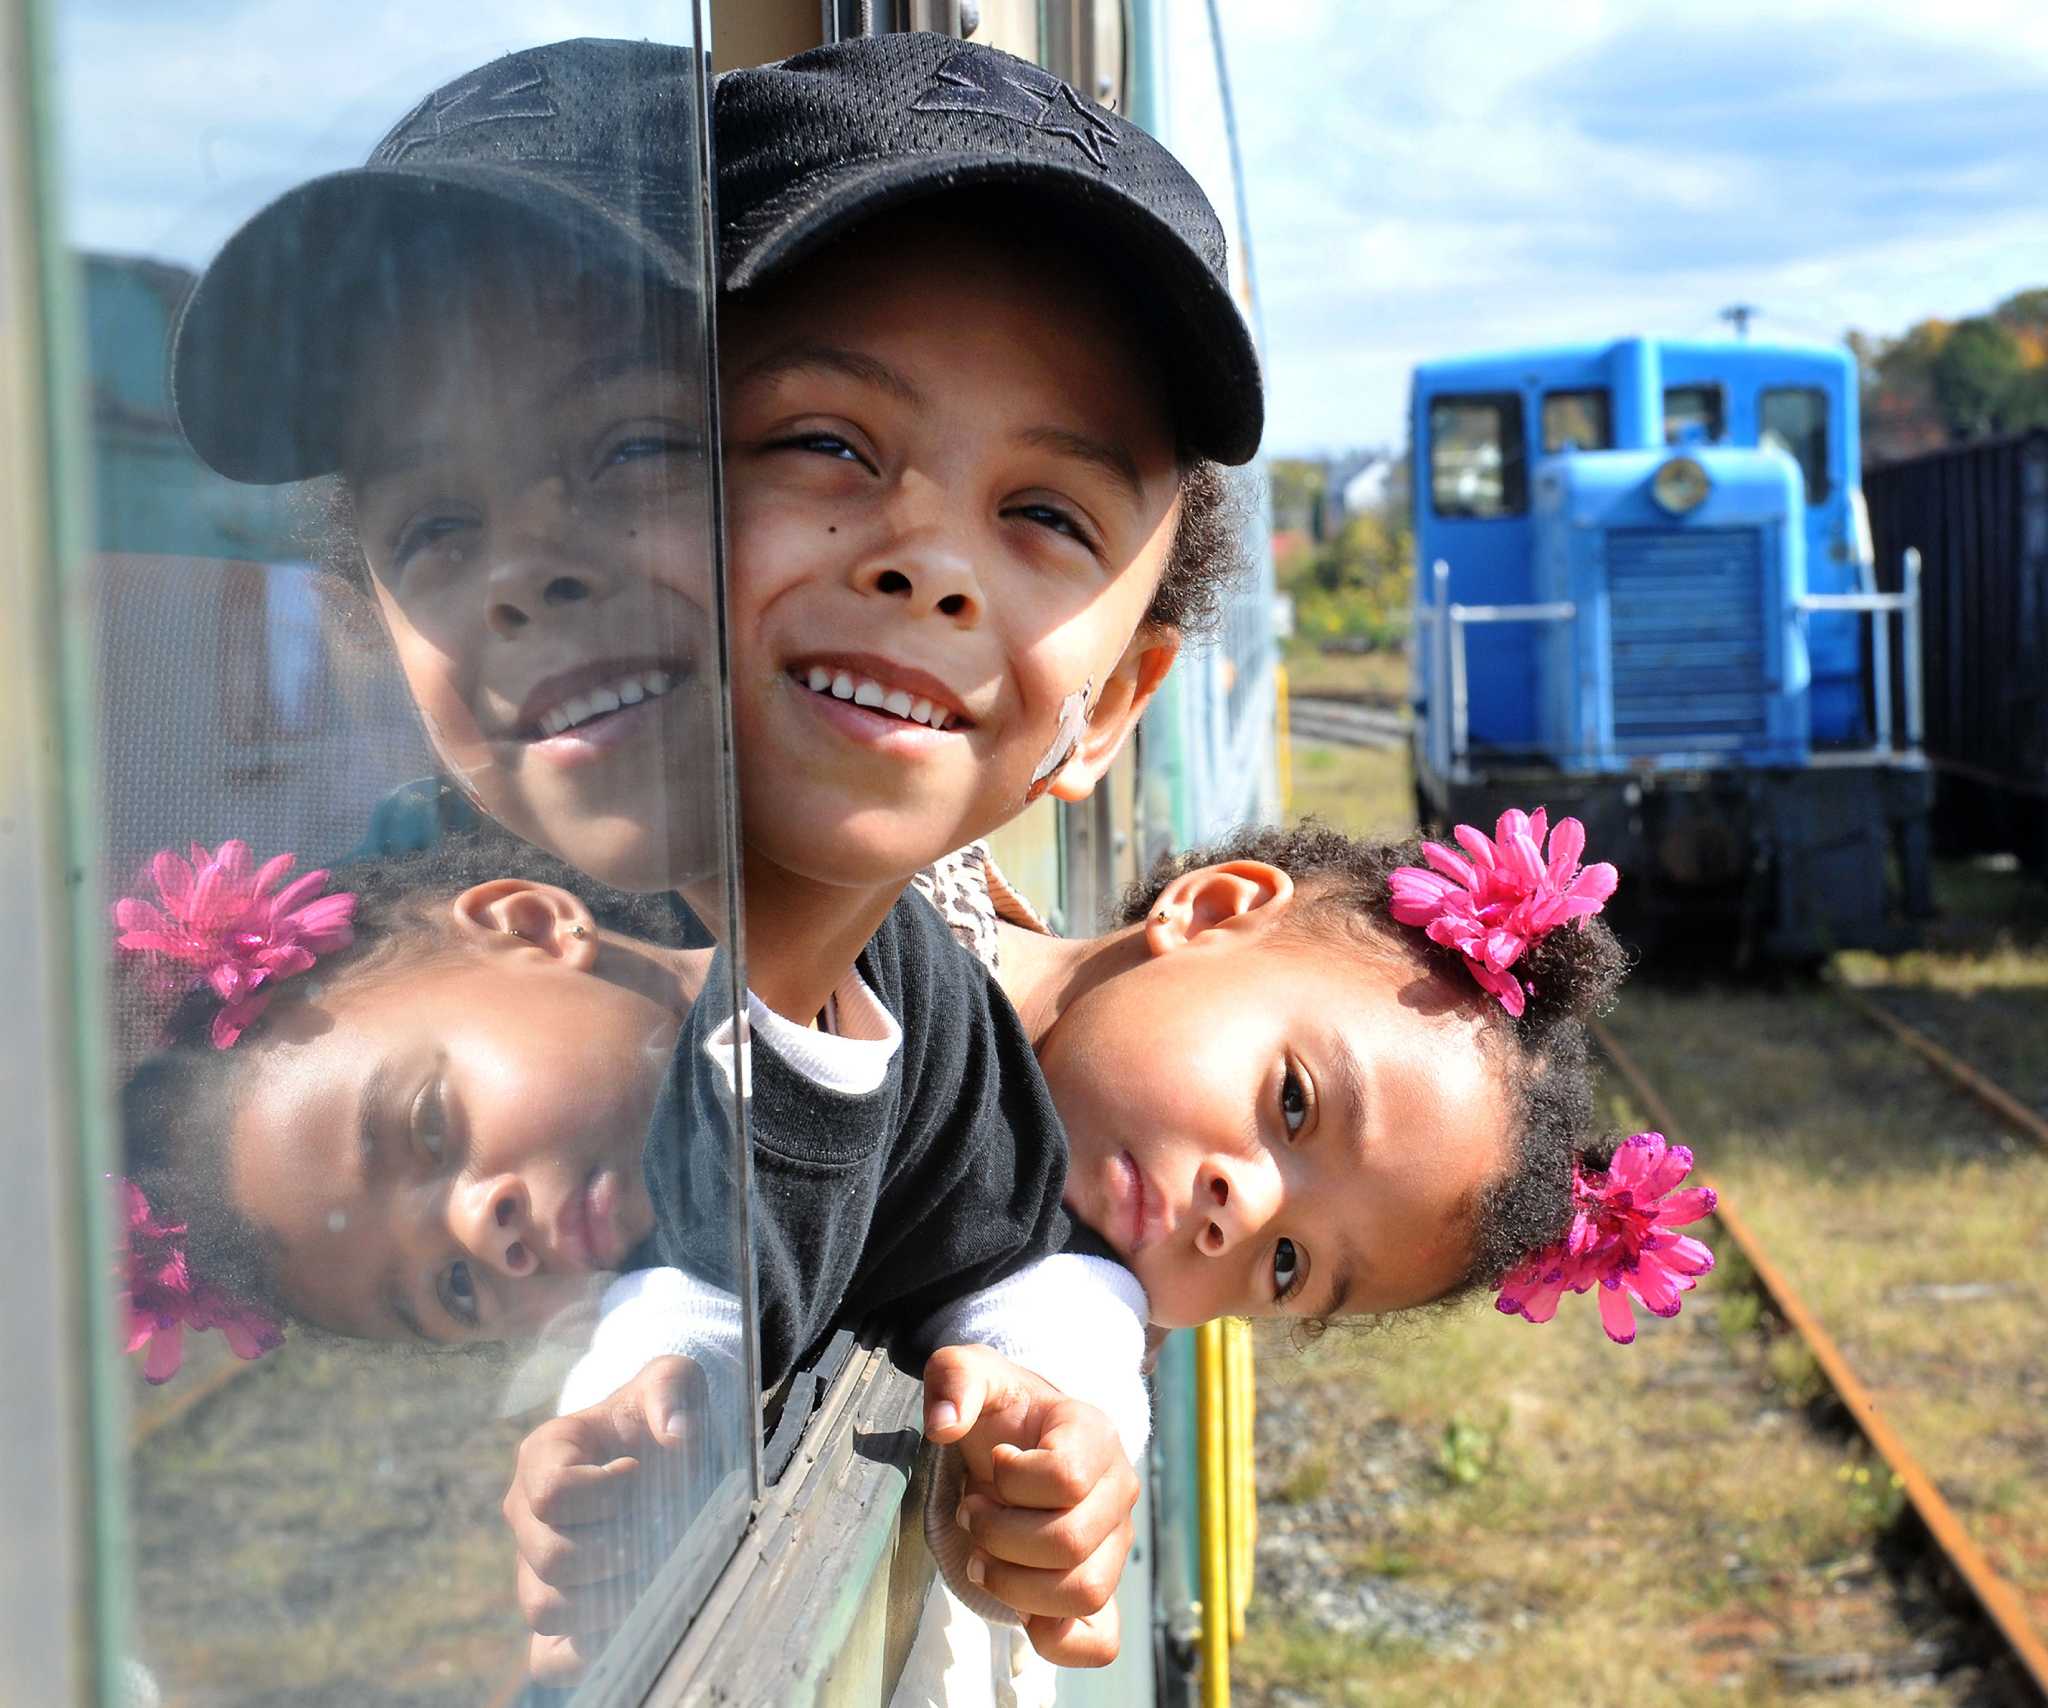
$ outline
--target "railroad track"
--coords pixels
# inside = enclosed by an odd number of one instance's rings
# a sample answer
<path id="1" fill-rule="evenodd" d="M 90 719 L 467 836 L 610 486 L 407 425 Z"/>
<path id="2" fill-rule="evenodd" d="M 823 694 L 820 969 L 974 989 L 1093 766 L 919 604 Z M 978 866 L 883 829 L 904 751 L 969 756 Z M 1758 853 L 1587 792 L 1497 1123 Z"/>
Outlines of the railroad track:
<path id="1" fill-rule="evenodd" d="M 1401 746 L 1407 740 L 1408 722 L 1405 714 L 1393 708 L 1342 699 L 1292 695 L 1288 703 L 1289 730 L 1294 739 L 1373 748 L 1387 748 Z"/>
<path id="2" fill-rule="evenodd" d="M 2048 1705 L 2048 1643 L 2032 1626 L 2019 1593 L 1994 1567 L 1901 1435 L 1884 1416 L 1873 1393 L 1729 1197 L 1723 1194 L 1714 1219 L 1751 1267 L 1760 1290 L 1805 1347 L 1851 1423 L 1886 1464 L 1934 1550 L 2032 1688 L 2035 1700 Z M 1897 1038 L 1924 1061 L 2027 1138 L 2048 1147 L 2048 1121 L 1916 1029 L 1859 993 L 1837 984 L 1835 991 L 1850 1008 Z M 1669 1105 L 1632 1056 L 1605 1025 L 1596 1021 L 1592 1028 L 1599 1045 L 1652 1121 L 1674 1142 L 1684 1141 Z"/>

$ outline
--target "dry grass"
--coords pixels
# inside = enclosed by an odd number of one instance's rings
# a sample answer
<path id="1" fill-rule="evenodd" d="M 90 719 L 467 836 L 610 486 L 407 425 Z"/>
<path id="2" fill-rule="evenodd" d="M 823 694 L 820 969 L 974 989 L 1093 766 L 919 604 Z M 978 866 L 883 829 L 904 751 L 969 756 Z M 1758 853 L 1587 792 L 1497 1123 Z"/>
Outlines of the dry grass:
<path id="1" fill-rule="evenodd" d="M 1372 749 L 1294 740 L 1292 744 L 1291 792 L 1286 810 L 1291 817 L 1315 816 L 1360 835 L 1407 835 L 1415 826 L 1407 753 L 1398 749 Z"/>
<path id="2" fill-rule="evenodd" d="M 1385 650 L 1369 653 L 1326 653 L 1313 646 L 1299 643 L 1288 646 L 1285 659 L 1291 693 L 1312 696 L 1351 697 L 1396 704 L 1405 702 L 1410 682 L 1410 663 L 1404 650 Z"/>

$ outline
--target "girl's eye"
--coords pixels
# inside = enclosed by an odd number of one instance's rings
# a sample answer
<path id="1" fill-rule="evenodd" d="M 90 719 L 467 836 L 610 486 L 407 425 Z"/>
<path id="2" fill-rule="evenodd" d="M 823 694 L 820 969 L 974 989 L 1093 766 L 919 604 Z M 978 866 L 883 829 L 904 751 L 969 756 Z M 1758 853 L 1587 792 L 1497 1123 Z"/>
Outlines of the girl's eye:
<path id="1" fill-rule="evenodd" d="M 1308 1104 L 1301 1078 L 1290 1064 L 1284 1072 L 1280 1100 L 1283 1121 L 1289 1133 L 1297 1133 L 1305 1122 L 1308 1111 Z"/>
<path id="2" fill-rule="evenodd" d="M 411 1124 L 416 1141 L 437 1162 L 442 1161 L 447 1137 L 447 1120 L 441 1078 L 437 1075 L 423 1086 L 414 1101 Z"/>
<path id="3" fill-rule="evenodd" d="M 443 539 L 473 526 L 468 518 L 452 515 L 430 515 L 417 518 L 402 528 L 392 547 L 393 566 L 402 569 L 413 557 L 440 544 Z"/>
<path id="4" fill-rule="evenodd" d="M 1273 1274 L 1276 1302 L 1283 1302 L 1295 1292 L 1301 1282 L 1301 1267 L 1298 1254 L 1292 1241 L 1282 1237 L 1276 1243 L 1273 1262 Z"/>
<path id="5" fill-rule="evenodd" d="M 476 1290 L 469 1263 L 465 1260 L 457 1260 L 442 1273 L 437 1283 L 437 1296 L 444 1310 L 464 1327 L 475 1328 L 478 1323 Z"/>

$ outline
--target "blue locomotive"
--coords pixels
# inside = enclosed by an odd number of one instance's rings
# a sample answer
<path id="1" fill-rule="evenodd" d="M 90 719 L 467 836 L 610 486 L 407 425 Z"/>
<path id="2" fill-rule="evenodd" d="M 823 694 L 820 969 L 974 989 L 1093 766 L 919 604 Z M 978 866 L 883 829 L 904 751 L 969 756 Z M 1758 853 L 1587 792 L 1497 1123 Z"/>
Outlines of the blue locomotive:
<path id="1" fill-rule="evenodd" d="M 1699 935 L 1748 957 L 1808 961 L 1835 947 L 1892 945 L 1928 906 L 1928 773 L 1919 751 L 1917 584 L 1908 564 L 1900 593 L 1879 592 L 1861 492 L 1854 361 L 1845 350 L 1758 342 L 1630 340 L 1431 362 L 1415 370 L 1411 406 L 1417 589 L 1413 692 L 1417 806 L 1424 824 L 1488 823 L 1502 807 L 1536 800 L 1586 820 L 1593 845 L 1627 873 L 1625 921 L 1642 940 Z"/>

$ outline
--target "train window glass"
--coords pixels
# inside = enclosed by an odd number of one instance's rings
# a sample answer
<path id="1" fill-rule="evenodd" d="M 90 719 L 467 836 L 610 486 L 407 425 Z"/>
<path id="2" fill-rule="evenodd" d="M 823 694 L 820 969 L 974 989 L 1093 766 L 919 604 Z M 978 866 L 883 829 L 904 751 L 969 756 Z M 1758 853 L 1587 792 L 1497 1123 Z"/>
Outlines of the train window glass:
<path id="1" fill-rule="evenodd" d="M 1818 388 L 1780 388 L 1763 391 L 1759 404 L 1759 445 L 1785 451 L 1801 466 L 1808 503 L 1821 503 L 1832 489 L 1828 469 L 1828 403 L 1826 393 Z"/>
<path id="2" fill-rule="evenodd" d="M 1725 421 L 1723 388 L 1713 384 L 1668 387 L 1664 393 L 1664 437 L 1667 444 L 1678 444 L 1694 440 L 1712 443 L 1722 439 Z"/>
<path id="3" fill-rule="evenodd" d="M 1612 449 L 1611 396 L 1605 388 L 1551 392 L 1543 398 L 1541 416 L 1543 453 L 1554 454 L 1569 448 L 1583 451 Z"/>
<path id="4" fill-rule="evenodd" d="M 680 1442 L 621 1444 L 644 1460 L 609 1578 L 579 1608 L 592 1633 L 541 1658 L 599 1662 L 591 1700 L 636 1700 L 739 1535 L 759 1453 L 752 1328 L 746 1321 L 743 1107 L 731 1045 L 741 970 L 713 941 L 736 909 L 713 476 L 701 143 L 703 76 L 689 3 L 594 0 L 575 9 L 573 44 L 546 0 L 367 0 L 342 10 L 314 0 L 72 0 L 48 7 L 71 309 L 57 487 L 93 495 L 66 568 L 65 643 L 43 661 L 82 712 L 68 749 L 85 755 L 79 976 L 105 995 L 103 1036 L 73 1041 L 100 1091 L 85 1143 L 108 1174 L 99 1251 L 74 1255 L 119 1334 L 80 1353 L 118 1418 L 99 1496 L 125 1546 L 99 1573 L 128 1614 L 103 1663 L 132 1701 L 510 1702 L 532 1660 L 503 1502 L 524 1440 L 562 1404 L 603 1398 L 637 1371 L 605 1362 L 618 1271 L 658 1259 L 685 1285 L 667 1307 L 693 1363 L 673 1371 Z"/>
<path id="5" fill-rule="evenodd" d="M 1439 396 L 1430 401 L 1428 429 L 1432 504 L 1440 516 L 1483 519 L 1523 514 L 1526 508 L 1526 466 L 1521 399 L 1513 393 Z"/>

